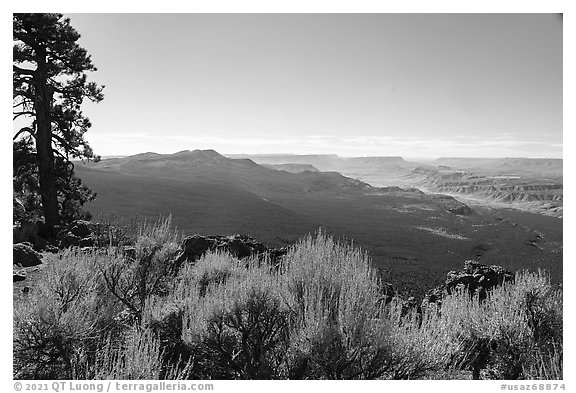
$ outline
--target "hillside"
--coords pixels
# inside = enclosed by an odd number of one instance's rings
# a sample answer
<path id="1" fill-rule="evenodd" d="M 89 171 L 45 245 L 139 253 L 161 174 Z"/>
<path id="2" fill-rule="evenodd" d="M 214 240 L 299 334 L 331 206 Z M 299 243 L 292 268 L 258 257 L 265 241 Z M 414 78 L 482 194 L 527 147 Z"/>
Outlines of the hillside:
<path id="1" fill-rule="evenodd" d="M 280 170 L 289 172 L 294 173 L 298 173 L 306 171 L 319 172 L 317 168 L 312 165 L 308 164 L 293 164 L 287 163 L 289 164 L 262 164 L 262 166 L 276 170 Z"/>
<path id="2" fill-rule="evenodd" d="M 434 164 L 438 166 L 446 166 L 458 169 L 482 171 L 500 172 L 521 174 L 525 176 L 534 176 L 541 177 L 546 176 L 555 179 L 561 179 L 563 172 L 563 159 L 531 158 L 439 158 L 435 160 Z"/>
<path id="3" fill-rule="evenodd" d="M 361 180 L 377 187 L 388 186 L 415 187 L 436 193 L 444 193 L 465 198 L 467 203 L 490 205 L 496 204 L 501 208 L 509 207 L 559 217 L 563 216 L 563 159 L 522 158 L 476 158 L 444 157 L 423 163 L 405 160 L 401 157 L 341 157 L 333 155 L 243 155 L 237 157 L 250 158 L 256 162 L 268 165 L 313 165 L 321 170 L 336 171 L 344 175 Z"/>
<path id="4" fill-rule="evenodd" d="M 248 159 L 233 159 L 224 157 L 213 151 L 186 151 L 171 155 L 146 154 L 102 161 L 95 164 L 76 166 L 77 175 L 98 194 L 97 199 L 85 207 L 96 216 L 111 214 L 127 222 L 134 218 L 154 220 L 171 213 L 175 226 L 185 234 L 226 235 L 236 233 L 248 235 L 274 246 L 289 245 L 297 239 L 322 227 L 339 238 L 350 239 L 369 253 L 377 270 L 401 290 L 421 294 L 426 288 L 421 284 L 432 279 L 441 282 L 445 271 L 457 268 L 465 259 L 474 258 L 489 264 L 499 264 L 511 270 L 542 268 L 545 260 L 554 281 L 559 282 L 562 276 L 562 220 L 525 213 L 477 208 L 468 211 L 464 205 L 452 198 L 424 194 L 418 190 L 395 187 L 373 187 L 363 182 L 343 176 L 335 172 L 311 172 L 291 173 L 263 167 Z"/>
<path id="5" fill-rule="evenodd" d="M 172 179 L 180 181 L 208 182 L 212 184 L 233 185 L 244 190 L 261 195 L 285 193 L 302 195 L 317 192 L 354 192 L 360 189 L 371 188 L 368 184 L 343 176 L 336 172 L 326 173 L 307 171 L 296 173 L 291 173 L 284 171 L 277 171 L 257 164 L 249 159 L 233 159 L 225 157 L 212 150 L 188 150 L 173 154 L 161 155 L 153 153 L 148 153 L 122 158 L 104 160 L 96 164 L 88 166 L 93 169 L 133 175 L 142 175 L 155 178 Z"/>
<path id="6" fill-rule="evenodd" d="M 321 171 L 336 171 L 344 175 L 358 179 L 377 186 L 394 186 L 401 184 L 401 176 L 408 174 L 413 169 L 423 164 L 420 163 L 407 161 L 402 158 L 397 156 L 379 157 L 341 157 L 337 155 L 297 155 L 228 155 L 232 158 L 248 158 L 259 164 L 272 165 L 311 165 Z"/>
<path id="7" fill-rule="evenodd" d="M 528 159 L 440 159 L 436 161 L 443 164 L 436 167 L 417 167 L 410 174 L 405 176 L 406 181 L 416 186 L 432 191 L 474 198 L 478 201 L 493 202 L 524 210 L 532 211 L 561 218 L 563 214 L 563 195 L 562 160 Z"/>

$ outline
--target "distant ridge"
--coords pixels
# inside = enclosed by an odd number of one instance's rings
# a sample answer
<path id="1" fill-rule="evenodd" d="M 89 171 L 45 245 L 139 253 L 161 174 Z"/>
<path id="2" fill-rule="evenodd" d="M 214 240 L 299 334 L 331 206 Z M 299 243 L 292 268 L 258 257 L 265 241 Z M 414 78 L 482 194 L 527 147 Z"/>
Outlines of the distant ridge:
<path id="1" fill-rule="evenodd" d="M 446 157 L 435 159 L 434 164 L 440 166 L 446 166 L 453 169 L 466 170 L 478 169 L 494 171 L 514 171 L 520 173 L 532 172 L 536 171 L 542 174 L 561 177 L 563 172 L 563 159 L 559 158 L 525 158 L 521 157 L 507 158 L 468 158 Z"/>
<path id="2" fill-rule="evenodd" d="M 144 153 L 127 157 L 104 160 L 97 163 L 86 164 L 85 167 L 92 170 L 109 171 L 129 175 L 147 176 L 153 178 L 174 179 L 180 181 L 220 184 L 244 190 L 260 196 L 267 197 L 271 194 L 284 193 L 304 195 L 317 192 L 331 192 L 335 193 L 354 192 L 372 188 L 369 184 L 347 177 L 335 172 L 320 172 L 314 167 L 309 165 L 285 166 L 279 171 L 274 168 L 260 165 L 247 158 L 240 158 L 236 159 L 223 156 L 214 150 L 185 150 L 170 154 Z M 286 171 L 290 166 L 292 170 Z"/>
<path id="3" fill-rule="evenodd" d="M 144 153 L 122 158 L 107 159 L 97 163 L 76 163 L 76 175 L 99 196 L 85 207 L 97 218 L 100 214 L 111 215 L 129 223 L 133 218 L 155 220 L 160 216 L 172 215 L 175 226 L 188 235 L 245 234 L 272 245 L 284 246 L 321 227 L 343 239 L 351 239 L 369 252 L 379 270 L 402 288 L 419 291 L 418 282 L 429 281 L 431 277 L 441 280 L 447 270 L 453 270 L 471 256 L 480 256 L 492 264 L 500 264 L 516 270 L 538 265 L 543 260 L 549 261 L 557 280 L 561 278 L 562 254 L 546 251 L 561 249 L 556 246 L 561 240 L 561 224 L 545 221 L 540 225 L 539 220 L 553 217 L 529 217 L 544 239 L 536 237 L 536 233 L 497 219 L 502 214 L 514 214 L 471 209 L 454 198 L 425 194 L 414 188 L 421 177 L 410 179 L 405 178 L 418 164 L 398 157 L 345 159 L 333 155 L 315 156 L 320 164 L 353 168 L 346 174 L 332 170 L 320 172 L 306 170 L 296 173 L 266 167 L 245 156 L 241 158 L 226 157 L 213 150 L 184 150 L 172 154 Z M 372 182 L 370 175 L 393 180 L 386 184 Z M 311 167 L 304 163 L 283 167 L 298 170 Z M 511 255 L 524 255 L 520 259 L 511 261 Z"/>
<path id="4" fill-rule="evenodd" d="M 293 173 L 298 173 L 307 171 L 314 172 L 320 172 L 317 168 L 312 165 L 308 164 L 261 164 L 264 166 L 276 170 L 280 170 Z"/>

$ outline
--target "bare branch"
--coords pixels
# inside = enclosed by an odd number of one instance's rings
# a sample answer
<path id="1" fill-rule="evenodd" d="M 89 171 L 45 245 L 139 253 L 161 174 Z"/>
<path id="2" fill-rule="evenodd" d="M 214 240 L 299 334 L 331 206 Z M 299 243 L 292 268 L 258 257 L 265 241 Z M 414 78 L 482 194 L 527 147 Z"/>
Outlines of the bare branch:
<path id="1" fill-rule="evenodd" d="M 19 67 L 15 65 L 13 65 L 13 72 L 16 72 L 20 74 L 28 75 L 33 76 L 35 72 L 35 70 L 32 70 Z"/>
<path id="2" fill-rule="evenodd" d="M 67 157 L 62 154 L 59 150 L 55 149 L 53 150 L 55 154 L 62 158 L 63 160 L 68 161 L 69 161 Z"/>
<path id="3" fill-rule="evenodd" d="M 70 146 L 67 141 L 63 138 L 56 134 L 52 134 L 53 138 L 57 140 L 60 144 L 67 152 L 73 150 Z"/>
<path id="4" fill-rule="evenodd" d="M 35 138 L 34 131 L 31 127 L 23 127 L 17 132 L 13 138 L 13 141 L 17 139 L 20 135 L 26 132 L 27 132 L 33 136 Z"/>
<path id="5" fill-rule="evenodd" d="M 13 98 L 19 97 L 23 97 L 28 99 L 31 101 L 35 100 L 33 94 L 25 90 L 18 89 L 14 89 L 13 92 Z"/>
<path id="6" fill-rule="evenodd" d="M 100 266 L 100 271 L 110 292 L 122 303 L 138 316 L 142 314 L 131 302 L 127 293 L 121 293 L 121 290 L 118 289 L 120 278 L 120 273 L 114 270 L 110 273 L 104 268 Z"/>
<path id="7" fill-rule="evenodd" d="M 27 106 L 31 106 L 33 105 L 33 101 L 25 98 L 26 97 L 22 97 L 22 100 L 18 103 L 13 105 L 13 109 L 20 107 L 18 106 L 23 106 L 25 109 Z"/>
<path id="8" fill-rule="evenodd" d="M 18 117 L 26 115 L 31 116 L 35 116 L 35 113 L 30 111 L 24 111 L 20 112 L 13 112 L 14 118 L 13 116 L 13 121 L 17 119 Z"/>

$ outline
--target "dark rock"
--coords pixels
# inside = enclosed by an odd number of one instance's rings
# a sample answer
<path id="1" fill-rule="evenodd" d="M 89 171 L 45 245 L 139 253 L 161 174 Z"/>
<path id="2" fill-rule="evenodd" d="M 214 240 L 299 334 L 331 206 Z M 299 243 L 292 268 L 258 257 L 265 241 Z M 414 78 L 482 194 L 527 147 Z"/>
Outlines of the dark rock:
<path id="1" fill-rule="evenodd" d="M 92 247 L 96 245 L 97 241 L 97 234 L 102 225 L 98 223 L 82 220 L 76 220 L 60 231 L 57 236 L 60 248 L 77 247 Z"/>
<path id="2" fill-rule="evenodd" d="M 458 206 L 453 206 L 445 207 L 446 210 L 452 213 L 459 215 L 468 215 L 472 214 L 472 210 L 469 206 L 465 204 L 462 204 Z"/>
<path id="3" fill-rule="evenodd" d="M 48 244 L 47 244 L 45 248 L 46 253 L 47 252 L 54 253 L 58 253 L 60 251 L 58 247 Z"/>
<path id="4" fill-rule="evenodd" d="M 439 206 L 444 208 L 445 210 L 454 214 L 461 215 L 469 215 L 473 213 L 472 209 L 467 205 L 463 203 L 448 195 L 440 194 L 428 194 L 427 197 L 433 202 Z"/>
<path id="5" fill-rule="evenodd" d="M 39 249 L 46 244 L 46 240 L 43 237 L 43 232 L 45 232 L 45 225 L 43 221 L 39 220 L 33 221 L 23 221 L 13 226 L 13 244 L 27 242 L 33 244 L 35 248 Z"/>
<path id="6" fill-rule="evenodd" d="M 179 266 L 186 261 L 193 262 L 197 260 L 204 254 L 209 251 L 217 251 L 227 252 L 239 259 L 251 257 L 257 257 L 261 259 L 267 258 L 274 266 L 278 266 L 282 258 L 287 252 L 288 248 L 272 249 L 267 247 L 261 243 L 248 236 L 241 235 L 223 236 L 208 236 L 194 235 L 184 239 L 182 244 L 180 253 L 175 263 Z"/>
<path id="7" fill-rule="evenodd" d="M 68 231 L 70 233 L 80 238 L 86 238 L 90 236 L 93 231 L 93 225 L 91 222 L 82 220 L 78 220 L 74 222 L 73 221 L 72 225 Z"/>
<path id="8" fill-rule="evenodd" d="M 191 261 L 193 262 L 197 260 L 205 253 L 210 250 L 214 250 L 216 247 L 216 241 L 215 237 L 206 237 L 198 235 L 196 235 L 189 237 L 185 238 L 181 246 L 181 250 L 180 254 L 177 259 L 177 264 L 180 265 L 186 261 Z"/>
<path id="9" fill-rule="evenodd" d="M 469 260 L 465 262 L 464 273 L 473 275 L 485 289 L 490 289 L 497 285 L 501 285 L 505 282 L 513 282 L 515 277 L 513 273 L 499 266 L 494 265 L 490 266 L 484 265 L 472 260 Z"/>
<path id="10" fill-rule="evenodd" d="M 79 240 L 78 245 L 80 247 L 93 247 L 94 245 L 94 239 L 91 237 L 86 237 Z"/>
<path id="11" fill-rule="evenodd" d="M 222 243 L 217 246 L 217 249 L 229 252 L 232 255 L 240 259 L 248 257 L 252 255 L 253 248 L 252 248 L 250 243 L 246 242 L 244 239 L 236 238 L 232 238 L 225 242 Z"/>
<path id="12" fill-rule="evenodd" d="M 13 244 L 13 264 L 18 265 L 24 267 L 29 267 L 38 265 L 42 263 L 42 256 L 32 248 L 30 244 L 24 243 Z"/>
<path id="13" fill-rule="evenodd" d="M 24 270 L 21 270 L 17 271 L 13 271 L 13 282 L 17 282 L 25 280 L 27 276 L 26 272 Z"/>
<path id="14" fill-rule="evenodd" d="M 241 259 L 256 255 L 264 254 L 268 251 L 267 247 L 251 238 L 247 236 L 237 235 L 233 235 L 226 238 L 222 239 L 217 248 L 228 252 L 235 257 Z"/>
<path id="15" fill-rule="evenodd" d="M 66 232 L 60 236 L 60 247 L 62 248 L 66 248 L 76 246 L 78 246 L 81 240 L 82 240 L 80 237 L 73 234 L 69 232 Z"/>
<path id="16" fill-rule="evenodd" d="M 446 283 L 430 290 L 425 296 L 422 302 L 422 307 L 426 307 L 432 304 L 441 305 L 443 297 L 458 291 L 467 290 L 470 296 L 477 295 L 480 301 L 486 299 L 489 291 L 495 287 L 507 282 L 513 282 L 515 274 L 497 265 L 490 266 L 484 265 L 472 260 L 469 260 L 464 262 L 464 269 L 460 271 L 450 271 L 447 275 Z"/>

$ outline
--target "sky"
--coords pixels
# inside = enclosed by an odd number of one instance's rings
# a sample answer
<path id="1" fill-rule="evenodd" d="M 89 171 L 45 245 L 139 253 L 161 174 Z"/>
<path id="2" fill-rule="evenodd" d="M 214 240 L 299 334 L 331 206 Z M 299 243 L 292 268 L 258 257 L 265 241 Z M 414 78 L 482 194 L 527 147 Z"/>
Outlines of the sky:
<path id="1" fill-rule="evenodd" d="M 556 14 L 66 14 L 82 36 L 79 43 L 89 51 L 98 70 L 89 79 L 105 85 L 105 99 L 99 104 L 87 103 L 82 107 L 94 125 L 85 136 L 97 153 L 103 156 L 135 154 L 145 152 L 171 153 L 183 150 L 214 149 L 223 154 L 268 154 L 272 153 L 337 154 L 342 156 L 465 157 L 543 157 L 562 158 L 562 19 Z"/>

